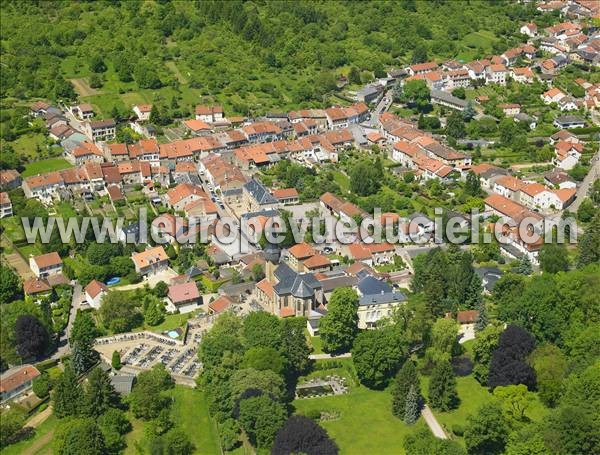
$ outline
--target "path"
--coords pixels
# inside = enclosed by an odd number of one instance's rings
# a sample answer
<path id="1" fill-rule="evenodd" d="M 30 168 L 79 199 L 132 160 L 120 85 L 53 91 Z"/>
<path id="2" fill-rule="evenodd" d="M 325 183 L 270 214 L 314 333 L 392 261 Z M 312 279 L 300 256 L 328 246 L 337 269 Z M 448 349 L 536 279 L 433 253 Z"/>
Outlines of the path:
<path id="1" fill-rule="evenodd" d="M 434 436 L 441 439 L 448 439 L 447 435 L 427 405 L 425 405 L 421 412 L 421 414 L 429 427 Z"/>
<path id="2" fill-rule="evenodd" d="M 580 205 L 587 196 L 591 187 L 596 179 L 600 177 L 600 152 L 597 152 L 590 160 L 591 166 L 590 170 L 584 179 L 581 183 L 577 191 L 576 198 L 573 202 L 568 208 L 570 212 L 576 212 Z"/>
<path id="3" fill-rule="evenodd" d="M 25 424 L 24 426 L 35 428 L 39 426 L 49 418 L 52 414 L 53 409 L 49 405 L 47 408 L 31 417 Z"/>
<path id="4" fill-rule="evenodd" d="M 331 359 L 346 358 L 351 358 L 351 353 L 344 353 L 339 355 L 323 354 L 312 354 L 308 357 L 313 360 Z"/>
<path id="5" fill-rule="evenodd" d="M 101 91 L 91 88 L 85 78 L 74 78 L 69 80 L 74 86 L 76 91 L 78 92 L 81 97 L 93 96 L 102 93 Z"/>
<path id="6" fill-rule="evenodd" d="M 54 431 L 51 431 L 46 434 L 38 439 L 37 441 L 27 448 L 22 451 L 20 455 L 38 455 L 42 449 L 48 446 L 52 441 L 54 435 Z"/>
<path id="7" fill-rule="evenodd" d="M 158 282 L 162 281 L 168 284 L 172 278 L 178 275 L 175 271 L 170 268 L 166 269 L 158 273 L 147 276 L 147 279 L 144 279 L 140 282 L 135 284 L 123 285 L 111 286 L 111 290 L 124 291 L 131 290 L 135 289 L 142 288 L 147 284 L 150 288 L 154 288 Z"/>

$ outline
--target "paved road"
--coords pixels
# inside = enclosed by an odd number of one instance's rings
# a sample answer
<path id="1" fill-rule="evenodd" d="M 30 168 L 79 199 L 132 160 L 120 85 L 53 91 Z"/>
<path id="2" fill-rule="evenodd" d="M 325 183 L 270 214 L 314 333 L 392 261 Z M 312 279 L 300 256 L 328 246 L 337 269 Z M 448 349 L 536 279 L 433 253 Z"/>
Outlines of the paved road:
<path id="1" fill-rule="evenodd" d="M 72 301 L 68 319 L 67 325 L 60 338 L 57 351 L 50 357 L 53 359 L 59 359 L 70 353 L 69 337 L 77 312 L 84 297 L 82 286 L 78 282 L 73 288 Z"/>
<path id="2" fill-rule="evenodd" d="M 347 358 L 351 358 L 351 353 L 344 353 L 339 355 L 323 354 L 311 354 L 308 358 L 315 360 L 330 359 Z"/>
<path id="3" fill-rule="evenodd" d="M 376 107 L 371 113 L 370 119 L 367 123 L 372 127 L 377 128 L 379 127 L 379 116 L 384 112 L 388 110 L 391 105 L 393 100 L 392 93 L 392 89 L 389 89 L 384 95 L 379 102 Z"/>
<path id="4" fill-rule="evenodd" d="M 577 191 L 576 199 L 573 202 L 568 208 L 570 212 L 576 212 L 582 202 L 587 196 L 590 189 L 596 179 L 600 178 L 600 152 L 597 152 L 590 160 L 592 166 L 590 170 L 579 187 Z"/>
<path id="5" fill-rule="evenodd" d="M 447 435 L 427 405 L 425 405 L 421 412 L 421 414 L 429 427 L 434 436 L 441 439 L 448 439 Z"/>

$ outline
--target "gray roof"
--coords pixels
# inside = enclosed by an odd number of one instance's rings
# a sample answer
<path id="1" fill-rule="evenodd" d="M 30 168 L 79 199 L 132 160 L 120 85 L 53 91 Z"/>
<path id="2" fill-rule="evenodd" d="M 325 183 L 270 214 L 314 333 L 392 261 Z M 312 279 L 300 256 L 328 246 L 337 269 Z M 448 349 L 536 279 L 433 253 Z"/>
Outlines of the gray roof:
<path id="1" fill-rule="evenodd" d="M 458 98 L 445 91 L 432 89 L 431 92 L 431 98 L 436 99 L 458 106 L 462 108 L 466 108 L 468 104 L 468 101 Z"/>
<path id="2" fill-rule="evenodd" d="M 321 280 L 320 281 L 324 292 L 328 292 L 332 291 L 337 288 L 342 287 L 351 287 L 356 285 L 358 281 L 356 277 L 352 276 L 343 275 L 341 276 L 336 276 Z"/>
<path id="3" fill-rule="evenodd" d="M 386 283 L 370 275 L 361 279 L 358 284 L 358 288 L 360 292 L 363 296 L 367 296 L 379 294 L 392 292 L 392 288 Z"/>
<path id="4" fill-rule="evenodd" d="M 397 302 L 402 302 L 407 300 L 406 296 L 400 292 L 387 292 L 385 293 L 370 295 L 362 296 L 359 300 L 359 305 L 361 306 L 383 304 L 387 304 Z"/>
<path id="5" fill-rule="evenodd" d="M 368 85 L 358 90 L 357 95 L 367 96 L 372 95 L 379 93 L 380 89 L 372 85 Z"/>
<path id="6" fill-rule="evenodd" d="M 481 172 L 480 177 L 485 178 L 483 179 L 488 179 L 495 176 L 500 175 L 508 175 L 509 173 L 506 169 L 493 167 L 483 172 Z"/>
<path id="7" fill-rule="evenodd" d="M 278 200 L 274 197 L 264 185 L 255 179 L 252 179 L 244 185 L 244 189 L 249 192 L 259 205 L 268 204 L 277 204 Z"/>
<path id="8" fill-rule="evenodd" d="M 480 268 L 475 268 L 475 272 L 481 277 L 483 286 L 487 291 L 491 291 L 496 283 L 501 277 L 503 273 L 499 268 L 495 267 L 478 267 Z"/>
<path id="9" fill-rule="evenodd" d="M 563 115 L 565 116 L 560 116 L 555 119 L 556 122 L 561 123 L 585 123 L 584 119 L 580 117 L 573 115 Z"/>
<path id="10" fill-rule="evenodd" d="M 135 376 L 131 375 L 117 375 L 111 377 L 110 380 L 111 384 L 114 388 L 117 393 L 126 395 L 130 393 L 132 389 L 135 378 Z"/>
<path id="11" fill-rule="evenodd" d="M 298 273 L 290 268 L 287 264 L 280 264 L 277 268 L 274 273 L 279 281 L 274 287 L 274 291 L 279 295 L 286 295 L 290 294 L 299 298 L 308 298 L 313 296 L 316 289 L 318 289 L 322 287 L 320 282 L 316 279 L 312 273 Z"/>

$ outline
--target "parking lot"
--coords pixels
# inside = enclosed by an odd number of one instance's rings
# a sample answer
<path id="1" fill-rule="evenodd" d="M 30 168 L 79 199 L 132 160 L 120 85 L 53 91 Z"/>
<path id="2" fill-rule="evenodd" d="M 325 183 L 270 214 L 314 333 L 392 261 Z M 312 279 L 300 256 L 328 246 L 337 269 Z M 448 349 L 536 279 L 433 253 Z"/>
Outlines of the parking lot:
<path id="1" fill-rule="evenodd" d="M 114 351 L 119 351 L 121 358 L 121 364 L 125 367 L 131 367 L 136 370 L 146 370 L 161 362 L 177 381 L 178 378 L 190 380 L 196 377 L 202 365 L 197 356 L 197 349 L 203 335 L 212 325 L 212 317 L 202 317 L 188 320 L 187 335 L 184 340 L 172 339 L 165 335 L 146 331 L 120 334 L 96 339 L 94 349 L 109 362 Z"/>

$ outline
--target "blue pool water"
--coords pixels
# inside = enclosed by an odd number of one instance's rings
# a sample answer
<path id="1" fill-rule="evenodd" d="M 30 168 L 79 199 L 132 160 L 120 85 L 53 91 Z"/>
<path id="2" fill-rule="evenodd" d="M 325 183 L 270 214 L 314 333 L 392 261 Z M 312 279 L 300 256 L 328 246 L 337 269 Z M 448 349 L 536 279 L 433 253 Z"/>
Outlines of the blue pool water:
<path id="1" fill-rule="evenodd" d="M 108 285 L 112 285 L 116 284 L 120 282 L 120 277 L 113 277 L 108 280 L 107 280 L 106 284 Z"/>
<path id="2" fill-rule="evenodd" d="M 179 337 L 179 333 L 176 331 L 173 330 L 168 332 L 168 336 L 175 339 Z"/>

